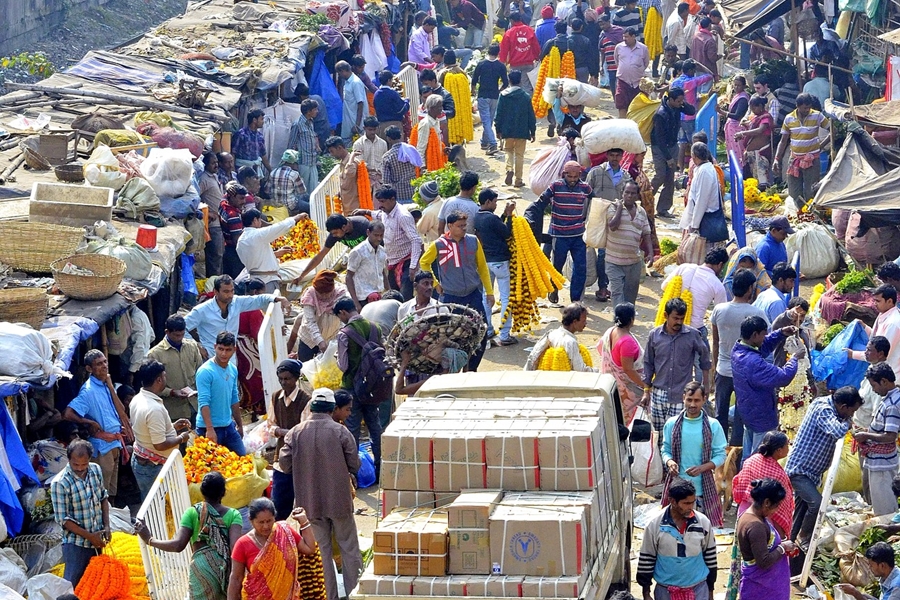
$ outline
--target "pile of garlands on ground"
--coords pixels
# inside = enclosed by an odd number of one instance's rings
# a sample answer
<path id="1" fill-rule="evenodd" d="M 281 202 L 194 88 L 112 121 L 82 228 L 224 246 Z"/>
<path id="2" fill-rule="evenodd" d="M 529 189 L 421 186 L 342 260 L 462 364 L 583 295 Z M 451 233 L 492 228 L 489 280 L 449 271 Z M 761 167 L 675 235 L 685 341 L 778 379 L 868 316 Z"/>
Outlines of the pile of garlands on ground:
<path id="1" fill-rule="evenodd" d="M 513 234 L 508 243 L 511 255 L 510 268 L 510 299 L 507 309 L 502 318 L 504 325 L 509 318 L 513 318 L 512 333 L 527 332 L 540 322 L 540 315 L 536 300 L 546 296 L 555 289 L 562 289 L 565 279 L 553 266 L 542 251 L 535 238 L 528 221 L 524 217 L 513 216 L 512 221 Z"/>
<path id="2" fill-rule="evenodd" d="M 290 248 L 290 252 L 278 258 L 280 262 L 311 257 L 317 254 L 320 249 L 317 225 L 310 219 L 304 219 L 293 226 L 289 232 L 284 236 L 278 238 L 271 243 L 271 247 L 276 250 L 285 247 Z"/>

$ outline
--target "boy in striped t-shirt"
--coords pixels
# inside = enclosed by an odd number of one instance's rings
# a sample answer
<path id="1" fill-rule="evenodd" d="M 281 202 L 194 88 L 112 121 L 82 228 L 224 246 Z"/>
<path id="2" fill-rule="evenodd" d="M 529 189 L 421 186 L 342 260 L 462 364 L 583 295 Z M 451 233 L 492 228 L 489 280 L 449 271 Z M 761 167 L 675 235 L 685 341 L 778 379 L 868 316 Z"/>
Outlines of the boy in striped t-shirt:
<path id="1" fill-rule="evenodd" d="M 804 206 L 807 201 L 813 197 L 813 188 L 819 182 L 821 171 L 819 158 L 822 145 L 819 136 L 819 128 L 828 130 L 830 126 L 829 122 L 822 113 L 813 109 L 814 100 L 810 94 L 804 93 L 797 96 L 797 109 L 787 115 L 782 126 L 781 138 L 772 167 L 776 174 L 782 171 L 781 161 L 789 144 L 791 153 L 790 161 L 787 170 L 787 178 L 789 193 L 798 208 Z"/>

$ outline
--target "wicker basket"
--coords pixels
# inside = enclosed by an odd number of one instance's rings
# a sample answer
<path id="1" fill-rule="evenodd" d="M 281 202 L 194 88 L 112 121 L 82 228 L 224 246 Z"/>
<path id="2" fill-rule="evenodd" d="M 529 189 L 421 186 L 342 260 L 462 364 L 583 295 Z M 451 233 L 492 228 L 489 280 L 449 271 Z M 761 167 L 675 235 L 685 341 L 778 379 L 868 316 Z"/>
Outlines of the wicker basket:
<path id="1" fill-rule="evenodd" d="M 0 290 L 0 321 L 18 323 L 24 323 L 39 331 L 47 315 L 48 303 L 48 298 L 44 290 L 39 288 L 15 288 Z"/>
<path id="2" fill-rule="evenodd" d="M 24 222 L 0 222 L 0 261 L 14 269 L 32 273 L 50 273 L 52 262 L 62 257 L 73 255 L 84 236 L 84 229 L 51 224 Z"/>
<path id="3" fill-rule="evenodd" d="M 59 259 L 51 264 L 52 273 L 60 290 L 68 297 L 77 300 L 101 300 L 109 297 L 116 293 L 117 289 L 123 278 L 126 268 L 125 262 L 114 257 L 96 254 L 82 254 Z M 92 271 L 95 275 L 89 276 L 62 273 L 63 269 L 67 263 Z"/>
<path id="4" fill-rule="evenodd" d="M 83 165 L 79 163 L 71 164 L 60 165 L 55 167 L 55 174 L 58 180 L 72 183 L 79 182 L 84 180 Z"/>

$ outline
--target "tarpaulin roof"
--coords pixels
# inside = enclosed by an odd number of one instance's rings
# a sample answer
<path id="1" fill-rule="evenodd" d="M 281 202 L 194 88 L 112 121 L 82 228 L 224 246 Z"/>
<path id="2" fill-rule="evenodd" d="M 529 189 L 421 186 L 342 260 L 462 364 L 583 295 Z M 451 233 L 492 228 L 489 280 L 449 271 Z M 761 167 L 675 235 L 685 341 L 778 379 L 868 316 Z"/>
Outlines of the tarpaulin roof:
<path id="1" fill-rule="evenodd" d="M 816 195 L 813 206 L 822 209 L 834 209 L 855 210 L 862 213 L 862 224 L 869 228 L 900 224 L 900 155 L 897 151 L 883 147 L 858 125 L 853 127 L 828 174 L 823 178 Z"/>
<path id="2" fill-rule="evenodd" d="M 900 127 L 900 99 L 890 101 L 864 105 L 854 106 L 853 113 L 858 119 L 872 124 L 893 127 Z"/>
<path id="3" fill-rule="evenodd" d="M 788 13 L 791 9 L 791 0 L 769 0 L 762 2 L 758 0 L 739 0 L 738 4 L 745 4 L 744 8 L 736 13 L 734 17 L 728 17 L 732 28 L 738 30 L 734 33 L 735 37 L 747 38 L 751 32 Z M 799 0 L 793 0 L 799 5 Z M 739 24 L 741 29 L 737 29 Z"/>
<path id="4" fill-rule="evenodd" d="M 880 39 L 889 43 L 896 44 L 900 44 L 900 28 L 893 30 L 877 36 L 879 40 Z"/>
<path id="5" fill-rule="evenodd" d="M 743 26 L 755 17 L 759 15 L 768 7 L 772 4 L 776 4 L 783 0 L 724 0 L 720 5 L 720 9 L 731 28 L 736 29 Z"/>

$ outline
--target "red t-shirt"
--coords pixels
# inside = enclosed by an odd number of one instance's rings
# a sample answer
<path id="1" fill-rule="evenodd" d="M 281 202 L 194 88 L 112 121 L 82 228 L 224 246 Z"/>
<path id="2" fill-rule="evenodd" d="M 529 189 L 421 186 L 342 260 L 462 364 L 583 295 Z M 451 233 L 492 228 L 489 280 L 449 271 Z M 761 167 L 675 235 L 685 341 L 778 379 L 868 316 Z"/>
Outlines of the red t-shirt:
<path id="1" fill-rule="evenodd" d="M 253 563 L 261 550 L 254 541 L 249 532 L 240 538 L 232 550 L 231 558 L 243 564 L 249 568 Z M 294 537 L 295 543 L 299 543 L 301 536 L 294 529 L 289 529 Z"/>

